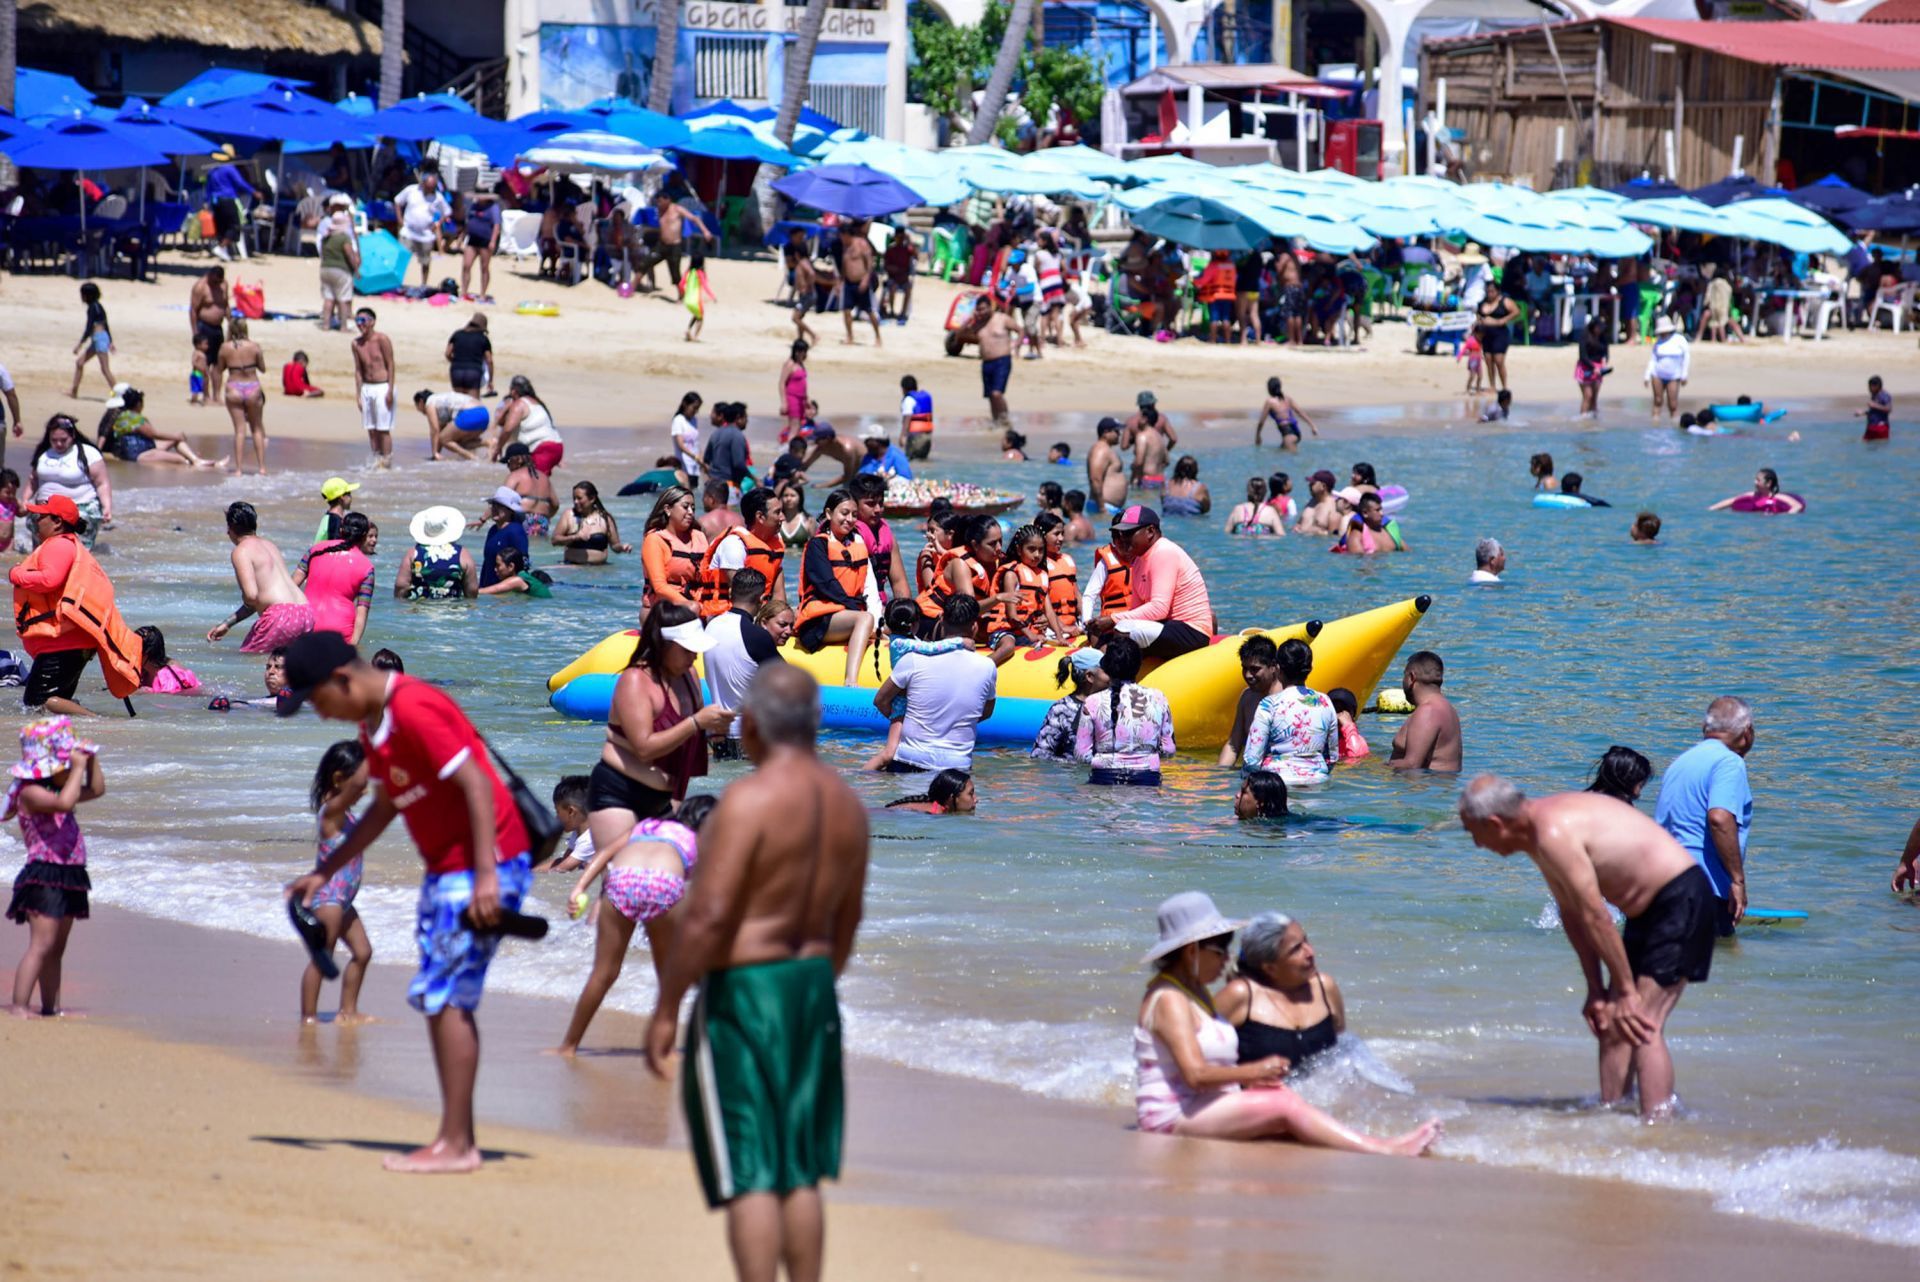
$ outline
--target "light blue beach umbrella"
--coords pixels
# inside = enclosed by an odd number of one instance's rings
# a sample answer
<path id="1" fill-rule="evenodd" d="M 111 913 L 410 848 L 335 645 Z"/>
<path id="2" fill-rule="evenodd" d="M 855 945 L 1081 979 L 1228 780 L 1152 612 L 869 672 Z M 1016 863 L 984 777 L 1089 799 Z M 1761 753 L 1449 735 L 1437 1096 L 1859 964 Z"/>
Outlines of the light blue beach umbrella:
<path id="1" fill-rule="evenodd" d="M 1121 159 L 1082 144 L 1075 144 L 1070 146 L 1047 148 L 1030 154 L 1038 162 L 1044 162 L 1048 167 L 1065 169 L 1083 176 L 1109 182 L 1121 183 L 1139 181 L 1129 164 Z"/>
<path id="2" fill-rule="evenodd" d="M 643 172 L 650 169 L 668 166 L 670 162 L 659 152 L 619 135 L 597 130 L 582 130 L 548 136 L 536 146 L 525 151 L 519 158 L 526 163 L 538 165 L 557 173 L 597 172 L 602 173 Z"/>
<path id="3" fill-rule="evenodd" d="M 750 160 L 794 170 L 805 162 L 798 155 L 758 136 L 754 131 L 745 128 L 721 126 L 691 130 L 687 139 L 672 145 L 672 149 L 683 154 L 726 160 Z"/>
<path id="4" fill-rule="evenodd" d="M 359 294 L 376 295 L 398 290 L 404 282 L 409 254 L 392 234 L 384 230 L 376 230 L 360 237 L 358 244 L 362 264 L 354 282 L 355 289 Z"/>
<path id="5" fill-rule="evenodd" d="M 863 138 L 838 143 L 817 154 L 814 160 L 823 165 L 860 165 L 891 175 L 920 194 L 925 205 L 947 206 L 966 199 L 972 190 L 959 175 L 957 162 L 944 153 L 917 148 L 877 138 Z"/>
<path id="6" fill-rule="evenodd" d="M 1626 222 L 1706 234 L 1737 235 L 1728 221 L 1726 211 L 1708 206 L 1687 196 L 1673 196 L 1630 201 L 1616 209 L 1618 216 Z"/>
<path id="7" fill-rule="evenodd" d="M 1137 229 L 1187 247 L 1204 250 L 1223 249 L 1240 252 L 1260 245 L 1274 235 L 1260 218 L 1222 201 L 1200 195 L 1169 195 L 1150 207 L 1135 212 L 1130 220 Z"/>
<path id="8" fill-rule="evenodd" d="M 1820 214 L 1788 200 L 1776 197 L 1762 197 L 1729 204 L 1719 211 L 1734 228 L 1733 234 L 1749 239 L 1777 245 L 1799 254 L 1845 255 L 1851 248 L 1851 241 Z"/>

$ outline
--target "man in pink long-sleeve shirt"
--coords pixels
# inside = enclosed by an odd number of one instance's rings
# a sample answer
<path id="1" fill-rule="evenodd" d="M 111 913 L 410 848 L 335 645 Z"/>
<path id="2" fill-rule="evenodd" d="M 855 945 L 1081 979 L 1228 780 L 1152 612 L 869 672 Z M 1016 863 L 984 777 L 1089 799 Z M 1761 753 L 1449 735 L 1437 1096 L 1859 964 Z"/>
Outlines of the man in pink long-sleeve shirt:
<path id="1" fill-rule="evenodd" d="M 1099 616 L 1088 627 L 1096 637 L 1118 631 L 1136 641 L 1148 657 L 1167 659 L 1210 645 L 1213 617 L 1207 588 L 1197 565 L 1183 549 L 1163 536 L 1158 512 L 1148 506 L 1134 505 L 1123 508 L 1112 524 L 1115 549 L 1130 566 L 1130 609 Z"/>

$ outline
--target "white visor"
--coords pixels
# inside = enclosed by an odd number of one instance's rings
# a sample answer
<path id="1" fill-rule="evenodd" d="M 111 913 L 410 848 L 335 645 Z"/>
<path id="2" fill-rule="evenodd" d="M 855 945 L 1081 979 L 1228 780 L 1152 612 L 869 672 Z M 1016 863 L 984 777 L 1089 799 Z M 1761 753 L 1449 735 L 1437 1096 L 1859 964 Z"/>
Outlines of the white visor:
<path id="1" fill-rule="evenodd" d="M 690 620 L 662 629 L 660 636 L 665 640 L 671 642 L 693 653 L 702 653 L 711 647 L 712 642 L 699 621 Z"/>

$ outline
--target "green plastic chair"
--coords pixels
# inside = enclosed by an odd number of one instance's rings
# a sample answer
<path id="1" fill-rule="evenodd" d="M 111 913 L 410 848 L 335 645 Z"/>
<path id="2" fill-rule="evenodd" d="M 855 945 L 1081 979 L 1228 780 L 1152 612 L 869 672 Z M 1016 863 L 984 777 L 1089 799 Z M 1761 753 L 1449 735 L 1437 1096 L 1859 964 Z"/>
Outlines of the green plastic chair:
<path id="1" fill-rule="evenodd" d="M 1640 341 L 1651 344 L 1654 319 L 1664 301 L 1664 293 L 1660 288 L 1642 282 L 1642 298 L 1638 316 Z"/>
<path id="2" fill-rule="evenodd" d="M 929 271 L 944 281 L 952 281 L 956 272 L 964 273 L 970 265 L 972 250 L 970 233 L 963 225 L 941 225 L 933 229 L 929 249 Z"/>

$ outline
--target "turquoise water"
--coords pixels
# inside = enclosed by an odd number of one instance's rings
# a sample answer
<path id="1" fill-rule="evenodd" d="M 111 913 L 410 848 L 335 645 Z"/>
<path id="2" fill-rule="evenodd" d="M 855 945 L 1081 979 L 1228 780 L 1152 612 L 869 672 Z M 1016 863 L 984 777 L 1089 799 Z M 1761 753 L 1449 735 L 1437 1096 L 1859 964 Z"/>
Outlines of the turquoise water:
<path id="1" fill-rule="evenodd" d="M 1080 770 L 995 751 L 977 763 L 982 813 L 971 820 L 878 813 L 868 922 L 845 991 L 854 1046 L 893 1061 L 1113 1105 L 1116 1126 L 1131 1122 L 1128 1039 L 1156 902 L 1179 889 L 1207 889 L 1231 916 L 1277 907 L 1304 921 L 1369 1053 L 1333 1065 L 1304 1088 L 1341 1114 L 1379 1129 L 1441 1114 L 1448 1156 L 1709 1191 L 1724 1208 L 1920 1247 L 1920 1154 L 1911 987 L 1920 959 L 1920 914 L 1885 888 L 1913 818 L 1911 701 L 1920 667 L 1903 519 L 1920 456 L 1910 436 L 1864 447 L 1854 425 L 1808 416 L 1739 436 L 1703 440 L 1637 427 L 1465 437 L 1436 421 L 1416 434 L 1312 442 L 1296 456 L 1234 444 L 1197 450 L 1218 513 L 1167 525 L 1206 570 L 1227 627 L 1332 618 L 1424 592 L 1436 603 L 1409 643 L 1441 652 L 1465 728 L 1467 771 L 1500 770 L 1535 792 L 1580 787 L 1608 743 L 1633 745 L 1661 766 L 1691 743 L 1710 697 L 1740 693 L 1757 709 L 1750 885 L 1755 904 L 1810 911 L 1807 925 L 1751 930 L 1716 956 L 1713 982 L 1688 993 L 1671 1025 L 1685 1118 L 1660 1130 L 1584 1106 L 1595 1078 L 1579 973 L 1532 866 L 1473 849 L 1452 818 L 1458 779 L 1391 777 L 1381 762 L 1397 721 L 1362 717 L 1377 753 L 1298 805 L 1313 818 L 1276 827 L 1232 821 L 1233 777 L 1210 764 L 1218 744 L 1189 744 L 1159 793 L 1085 789 Z M 277 885 L 312 859 L 304 794 L 330 726 L 150 699 L 139 722 L 104 725 L 110 795 L 85 813 L 103 900 L 171 918 L 282 937 Z M 544 706 L 544 677 L 634 615 L 638 564 L 561 572 L 555 599 L 423 607 L 378 600 L 369 641 L 399 649 L 412 672 L 443 681 L 540 787 L 595 760 L 598 727 L 556 721 Z M 266 482 L 212 481 L 186 506 L 177 487 L 125 491 L 112 566 L 131 622 L 160 622 L 180 658 L 214 686 L 256 693 L 260 665 L 197 638 L 232 607 L 217 505 L 253 497 L 284 549 L 311 531 L 324 458 L 308 452 L 299 472 Z M 1362 458 L 1414 495 L 1402 517 L 1412 553 L 1372 560 L 1328 556 L 1324 539 L 1231 540 L 1217 528 L 1248 474 L 1346 468 Z M 415 464 L 370 482 L 361 504 L 383 525 L 385 582 L 415 507 L 453 500 L 475 512 L 496 481 L 489 468 Z M 571 999 L 587 967 L 589 935 L 565 925 L 541 948 L 516 947 L 495 972 L 505 987 Z M 414 859 L 397 840 L 377 852 L 361 904 L 386 959 L 406 957 Z M 1526 459 L 1544 448 L 1615 508 L 1576 512 L 1532 509 Z M 1765 465 L 1811 505 L 1795 519 L 1706 513 Z M 575 451 L 565 476 L 594 475 L 608 492 L 656 451 L 610 435 Z M 1027 489 L 1078 470 L 982 463 L 939 468 L 940 474 Z M 1488 534 L 1510 549 L 1506 586 L 1469 590 L 1473 542 Z M 636 958 L 613 1001 L 632 1010 L 651 1006 L 648 968 Z M 1087 441 L 1085 421 L 1034 424 L 1029 448 Z M 1666 520 L 1659 547 L 1631 546 L 1626 530 L 1642 506 Z M 854 786 L 877 805 L 905 789 L 899 780 L 857 776 Z M 638 537 L 644 501 L 614 503 L 628 537 Z M 841 740 L 825 752 L 851 771 L 866 746 Z M 541 892 L 556 915 L 563 887 Z"/>

